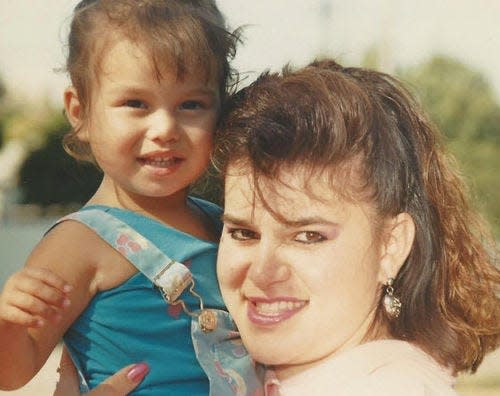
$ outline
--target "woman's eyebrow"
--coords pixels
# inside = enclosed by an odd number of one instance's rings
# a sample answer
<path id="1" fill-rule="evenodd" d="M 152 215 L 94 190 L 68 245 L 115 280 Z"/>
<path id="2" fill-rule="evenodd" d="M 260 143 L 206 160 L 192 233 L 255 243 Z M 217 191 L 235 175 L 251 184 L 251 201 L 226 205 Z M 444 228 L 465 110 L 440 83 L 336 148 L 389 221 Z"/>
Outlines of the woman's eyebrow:
<path id="1" fill-rule="evenodd" d="M 306 217 L 294 219 L 288 219 L 284 218 L 280 219 L 280 222 L 288 226 L 293 227 L 301 227 L 311 225 L 313 224 L 317 225 L 334 226 L 339 226 L 337 222 L 330 221 L 322 217 L 316 216 L 312 216 L 310 217 Z"/>
<path id="2" fill-rule="evenodd" d="M 279 215 L 278 222 L 286 226 L 293 227 L 297 228 L 314 224 L 334 227 L 338 227 L 339 223 L 327 220 L 322 217 L 316 216 L 307 217 L 294 219 L 287 219 Z M 230 214 L 225 213 L 221 216 L 221 220 L 225 223 L 229 223 L 243 226 L 248 227 L 252 226 L 252 223 L 246 220 Z"/>

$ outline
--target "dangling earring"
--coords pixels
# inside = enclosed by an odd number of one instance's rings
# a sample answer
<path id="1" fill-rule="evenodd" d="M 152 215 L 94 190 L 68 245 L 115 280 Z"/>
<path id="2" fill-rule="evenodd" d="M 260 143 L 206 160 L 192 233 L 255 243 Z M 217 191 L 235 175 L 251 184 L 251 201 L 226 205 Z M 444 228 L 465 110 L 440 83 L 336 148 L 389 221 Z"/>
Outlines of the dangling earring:
<path id="1" fill-rule="evenodd" d="M 394 282 L 394 278 L 388 278 L 388 279 L 385 285 L 385 295 L 383 299 L 384 308 L 388 315 L 392 318 L 396 318 L 400 315 L 402 305 L 399 299 L 393 295 L 394 290 L 393 287 Z"/>

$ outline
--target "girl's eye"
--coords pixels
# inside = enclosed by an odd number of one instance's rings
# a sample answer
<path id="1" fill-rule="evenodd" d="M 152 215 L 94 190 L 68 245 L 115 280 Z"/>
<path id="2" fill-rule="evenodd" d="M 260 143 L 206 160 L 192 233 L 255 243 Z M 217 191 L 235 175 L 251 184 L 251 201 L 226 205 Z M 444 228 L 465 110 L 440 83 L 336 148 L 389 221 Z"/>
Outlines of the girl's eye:
<path id="1" fill-rule="evenodd" d="M 258 239 L 257 233 L 247 229 L 230 229 L 229 228 L 228 233 L 231 237 L 233 239 L 241 241 L 245 241 L 254 239 Z"/>
<path id="2" fill-rule="evenodd" d="M 147 107 L 147 106 L 143 101 L 135 99 L 131 99 L 133 100 L 129 100 L 125 101 L 124 105 L 127 107 L 141 109 L 146 109 Z"/>
<path id="3" fill-rule="evenodd" d="M 204 104 L 200 101 L 194 100 L 184 101 L 180 106 L 180 108 L 184 110 L 196 110 L 205 108 Z"/>
<path id="4" fill-rule="evenodd" d="M 296 241 L 307 244 L 317 243 L 326 240 L 326 237 L 321 234 L 321 233 L 313 231 L 302 231 L 304 232 L 299 232 L 295 237 L 295 241 Z"/>

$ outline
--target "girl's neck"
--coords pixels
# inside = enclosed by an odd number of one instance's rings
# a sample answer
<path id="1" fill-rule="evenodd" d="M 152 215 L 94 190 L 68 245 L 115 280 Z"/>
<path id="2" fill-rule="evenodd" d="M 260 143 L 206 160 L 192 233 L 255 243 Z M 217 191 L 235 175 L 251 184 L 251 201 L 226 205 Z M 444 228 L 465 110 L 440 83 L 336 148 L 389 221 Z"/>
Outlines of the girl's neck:
<path id="1" fill-rule="evenodd" d="M 153 197 L 141 195 L 128 191 L 124 190 L 105 175 L 98 189 L 91 199 L 87 203 L 87 205 L 102 205 L 130 210 L 158 220 L 167 223 L 172 213 L 183 211 L 187 206 L 187 190 L 182 190 L 168 196 L 158 197 Z"/>
<path id="2" fill-rule="evenodd" d="M 138 213 L 156 220 L 200 239 L 216 242 L 218 238 L 215 234 L 214 226 L 204 213 L 194 205 L 190 204 L 187 199 L 187 190 L 182 190 L 168 196 L 162 197 L 149 197 L 136 194 L 123 190 L 108 178 L 104 177 L 99 188 L 92 198 L 87 203 L 87 205 L 102 205 L 125 209 Z"/>

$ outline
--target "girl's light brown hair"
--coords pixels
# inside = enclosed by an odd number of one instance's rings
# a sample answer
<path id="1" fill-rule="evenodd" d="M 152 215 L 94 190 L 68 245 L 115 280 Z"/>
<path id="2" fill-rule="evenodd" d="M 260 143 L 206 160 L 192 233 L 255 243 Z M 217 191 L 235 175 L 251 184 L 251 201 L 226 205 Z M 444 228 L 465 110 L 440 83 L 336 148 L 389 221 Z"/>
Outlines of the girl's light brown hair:
<path id="1" fill-rule="evenodd" d="M 386 316 L 380 300 L 374 325 L 381 324 L 387 328 L 392 337 L 413 342 L 455 373 L 468 370 L 475 371 L 485 354 L 498 346 L 500 334 L 500 308 L 499 299 L 500 273 L 494 262 L 497 251 L 479 215 L 472 209 L 467 196 L 467 189 L 440 141 L 440 135 L 408 92 L 395 78 L 379 72 L 358 68 L 345 68 L 331 60 L 323 60 L 296 71 L 285 68 L 282 73 L 264 74 L 255 82 L 232 97 L 226 110 L 221 127 L 216 136 L 215 162 L 224 175 L 229 165 L 242 161 L 251 168 L 258 189 L 258 179 L 275 180 L 281 169 L 295 165 L 304 166 L 312 172 L 326 171 L 338 175 L 339 169 L 347 178 L 351 164 L 359 164 L 363 182 L 346 180 L 345 186 L 352 191 L 340 192 L 352 198 L 371 200 L 381 221 L 405 211 L 411 215 L 416 227 L 415 241 L 408 257 L 395 280 L 394 291 L 403 304 L 401 315 L 393 320 Z"/>
<path id="2" fill-rule="evenodd" d="M 125 38 L 141 46 L 149 55 L 158 78 L 161 78 L 161 71 L 166 69 L 182 80 L 187 73 L 196 73 L 218 83 L 220 96 L 223 104 L 230 89 L 237 81 L 237 74 L 230 66 L 230 61 L 234 56 L 239 37 L 238 31 L 230 32 L 226 26 L 224 18 L 217 7 L 214 0 L 83 0 L 75 7 L 71 24 L 68 42 L 68 53 L 66 67 L 82 107 L 84 121 L 88 118 L 92 95 L 91 88 L 99 83 L 100 62 L 107 48 L 118 38 Z M 74 130 L 65 136 L 64 143 L 66 151 L 76 158 L 92 161 L 92 155 L 87 144 L 80 141 L 77 136 L 78 131 Z"/>

